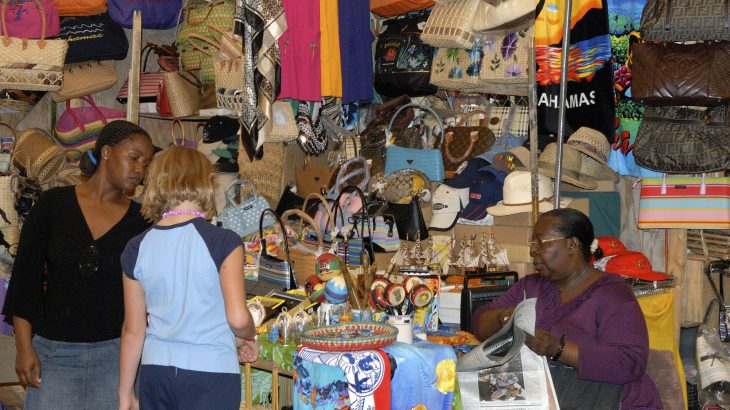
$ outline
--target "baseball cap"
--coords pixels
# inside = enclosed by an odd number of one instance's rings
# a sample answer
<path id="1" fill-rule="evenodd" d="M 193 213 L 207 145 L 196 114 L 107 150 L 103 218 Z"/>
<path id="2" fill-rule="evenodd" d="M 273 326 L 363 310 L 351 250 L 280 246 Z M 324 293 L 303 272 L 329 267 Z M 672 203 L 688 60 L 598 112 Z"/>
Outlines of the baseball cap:
<path id="1" fill-rule="evenodd" d="M 612 256 L 607 262 L 605 268 L 605 272 L 613 273 L 648 281 L 659 281 L 669 279 L 669 276 L 664 273 L 654 271 L 648 258 L 643 253 L 635 251 L 628 251 Z"/>
<path id="2" fill-rule="evenodd" d="M 498 153 L 494 156 L 490 166 L 498 171 L 502 172 L 506 174 L 511 172 L 517 168 L 529 168 L 530 160 L 530 153 L 528 149 L 522 146 L 518 146 L 509 149 L 509 150 Z"/>
<path id="3" fill-rule="evenodd" d="M 492 163 L 496 154 L 506 151 L 513 147 L 522 146 L 526 140 L 526 137 L 521 137 L 509 134 L 503 134 L 497 138 L 493 144 L 488 151 L 478 156 L 478 158 L 481 158 L 491 163 Z"/>
<path id="4" fill-rule="evenodd" d="M 469 188 L 455 188 L 445 184 L 440 184 L 434 192 L 431 206 L 432 210 L 432 217 L 430 223 L 429 229 L 436 230 L 449 230 L 455 225 L 458 218 L 465 206 L 467 206 L 469 201 Z"/>
<path id="5" fill-rule="evenodd" d="M 491 167 L 484 167 L 478 171 L 477 176 L 473 181 L 469 188 L 469 201 L 461 213 L 459 217 L 474 221 L 484 219 L 487 215 L 487 208 L 495 205 L 503 199 L 503 187 L 505 175 Z"/>
<path id="6" fill-rule="evenodd" d="M 628 252 L 628 250 L 622 242 L 618 238 L 610 236 L 603 236 L 597 238 L 598 246 L 602 251 L 604 257 L 616 255 L 624 252 Z"/>
<path id="7" fill-rule="evenodd" d="M 454 188 L 467 188 L 471 186 L 473 180 L 477 178 L 479 169 L 483 168 L 489 165 L 489 162 L 479 157 L 475 157 L 461 163 L 457 169 L 454 177 L 445 181 L 446 184 Z"/>

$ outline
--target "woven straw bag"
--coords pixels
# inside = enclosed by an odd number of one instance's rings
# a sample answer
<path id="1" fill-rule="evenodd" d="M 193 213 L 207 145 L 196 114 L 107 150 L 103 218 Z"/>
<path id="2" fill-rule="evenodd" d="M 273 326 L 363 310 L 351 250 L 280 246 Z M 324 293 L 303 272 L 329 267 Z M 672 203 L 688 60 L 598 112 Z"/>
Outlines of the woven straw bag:
<path id="1" fill-rule="evenodd" d="M 482 56 L 483 52 L 480 42 L 475 42 L 471 49 L 447 48 L 440 48 L 436 53 L 431 68 L 431 72 L 430 83 L 443 89 L 460 90 L 465 90 L 478 87 L 480 81 L 479 77 L 482 64 Z"/>
<path id="2" fill-rule="evenodd" d="M 529 69 L 530 45 L 534 37 L 534 23 L 530 24 L 510 33 L 486 33 L 485 43 L 492 43 L 493 47 L 485 48 L 479 76 L 479 85 L 476 90 L 482 92 L 495 94 L 527 96 L 528 76 Z"/>
<path id="3" fill-rule="evenodd" d="M 46 31 L 46 15 L 41 11 L 42 27 L 41 39 L 37 40 L 11 37 L 8 34 L 4 13 L 0 13 L 0 23 L 2 30 L 2 40 L 0 44 L 0 88 L 42 91 L 59 91 L 63 83 L 63 70 L 64 62 L 68 48 L 67 40 L 53 40 L 45 39 Z M 33 0 L 39 10 L 43 11 L 43 6 L 39 0 Z M 3 4 L 7 4 L 9 0 L 3 0 Z"/>
<path id="4" fill-rule="evenodd" d="M 436 47 L 449 48 L 458 48 L 467 49 L 471 48 L 476 37 L 476 33 L 472 28 L 473 23 L 477 8 L 481 0 L 454 0 L 447 4 L 436 4 L 431 12 L 421 35 L 421 40 L 425 43 Z"/>
<path id="5" fill-rule="evenodd" d="M 295 209 L 285 211 L 280 217 L 287 230 L 287 235 L 290 235 L 289 242 L 290 240 L 289 255 L 290 261 L 293 266 L 297 282 L 301 284 L 306 282 L 308 278 L 316 273 L 315 270 L 316 259 L 325 252 L 322 233 L 317 225 L 311 217 L 301 210 Z M 311 245 L 304 242 L 305 237 L 311 230 L 305 229 L 305 225 L 309 225 L 312 229 L 316 236 L 317 241 L 317 245 Z M 295 216 L 299 218 L 298 229 L 288 222 L 290 217 Z"/>
<path id="6" fill-rule="evenodd" d="M 28 178 L 37 179 L 41 186 L 48 186 L 56 175 L 65 167 L 66 161 L 66 152 L 53 139 L 49 134 L 42 130 L 37 128 L 29 128 L 24 131 L 16 138 L 12 153 L 13 157 L 12 164 L 24 170 Z"/>
<path id="7" fill-rule="evenodd" d="M 272 129 L 270 133 L 266 138 L 268 142 L 287 142 L 295 140 L 298 135 L 298 131 L 296 122 L 291 104 L 287 101 L 283 100 L 279 100 L 274 102 L 272 106 L 272 114 L 271 118 L 272 124 Z"/>
<path id="8" fill-rule="evenodd" d="M 85 62 L 65 65 L 63 69 L 63 85 L 59 91 L 50 93 L 51 97 L 54 102 L 60 102 L 93 94 L 110 88 L 116 85 L 118 78 L 111 61 L 89 61 Z"/>
<path id="9" fill-rule="evenodd" d="M 265 142 L 263 149 L 264 153 L 262 159 L 250 161 L 243 144 L 239 144 L 238 166 L 239 165 L 240 178 L 253 183 L 258 194 L 264 196 L 273 209 L 275 208 L 280 198 L 283 186 L 282 180 L 285 156 L 285 146 L 281 143 Z"/>
<path id="10" fill-rule="evenodd" d="M 0 208 L 6 216 L 8 223 L 2 218 L 0 218 L 0 232 L 3 236 L 5 241 L 11 245 L 10 253 L 15 254 L 20 236 L 19 220 L 18 215 L 15 209 L 15 190 L 13 186 L 17 176 L 9 175 L 0 176 Z"/>
<path id="11" fill-rule="evenodd" d="M 187 72 L 165 72 L 163 79 L 165 92 L 168 99 L 171 115 L 177 118 L 193 115 L 198 113 L 200 101 L 200 91 L 201 85 L 197 79 L 191 74 Z"/>

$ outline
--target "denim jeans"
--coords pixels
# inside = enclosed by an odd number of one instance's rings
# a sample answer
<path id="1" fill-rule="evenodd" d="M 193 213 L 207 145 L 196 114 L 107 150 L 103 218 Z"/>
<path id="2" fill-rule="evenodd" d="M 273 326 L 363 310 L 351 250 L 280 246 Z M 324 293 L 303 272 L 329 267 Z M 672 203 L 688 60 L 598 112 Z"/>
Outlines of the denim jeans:
<path id="1" fill-rule="evenodd" d="M 36 335 L 32 342 L 41 363 L 41 386 L 37 388 L 28 388 L 26 395 L 25 410 L 118 410 L 118 384 L 120 344 L 120 339 L 89 343 L 77 343 L 53 341 Z"/>

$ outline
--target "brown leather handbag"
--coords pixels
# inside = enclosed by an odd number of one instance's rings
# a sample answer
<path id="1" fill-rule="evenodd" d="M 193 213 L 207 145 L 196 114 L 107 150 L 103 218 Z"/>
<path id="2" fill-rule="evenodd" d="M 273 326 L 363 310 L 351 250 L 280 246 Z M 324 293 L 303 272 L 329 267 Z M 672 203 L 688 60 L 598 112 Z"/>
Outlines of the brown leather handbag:
<path id="1" fill-rule="evenodd" d="M 632 93 L 633 98 L 647 105 L 700 106 L 714 106 L 724 104 L 730 97 L 730 49 L 730 41 L 719 41 L 690 44 L 662 43 L 639 43 L 632 46 L 632 72 L 633 76 Z"/>
<path id="2" fill-rule="evenodd" d="M 491 117 L 487 111 L 483 110 L 474 110 L 463 117 L 458 123 L 451 127 L 445 128 L 445 138 L 441 150 L 446 178 L 452 178 L 459 165 L 464 161 L 484 153 L 492 146 L 495 140 L 495 135 L 488 127 L 488 122 Z M 467 126 L 468 120 L 475 115 L 483 115 L 484 119 L 476 126 Z"/>

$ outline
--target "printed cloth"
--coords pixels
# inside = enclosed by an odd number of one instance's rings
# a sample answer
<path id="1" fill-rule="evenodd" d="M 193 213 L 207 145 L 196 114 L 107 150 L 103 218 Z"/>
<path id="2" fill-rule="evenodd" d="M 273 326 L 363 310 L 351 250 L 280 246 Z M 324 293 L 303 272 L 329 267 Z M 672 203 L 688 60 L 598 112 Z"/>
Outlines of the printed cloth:
<path id="1" fill-rule="evenodd" d="M 345 409 L 350 409 L 349 387 L 345 373 L 342 368 L 310 362 L 298 356 L 293 359 L 296 375 L 294 383 L 294 389 L 293 406 L 294 410 Z"/>
<path id="2" fill-rule="evenodd" d="M 387 354 L 382 349 L 345 352 L 326 352 L 303 347 L 298 351 L 297 356 L 305 361 L 317 364 L 338 367 L 343 371 L 348 386 L 351 408 L 361 410 L 374 410 L 378 408 L 385 408 L 384 403 L 391 403 L 391 365 Z M 410 386 L 406 385 L 404 380 L 402 389 L 398 390 L 398 397 L 402 390 L 407 390 Z M 394 409 L 403 407 L 390 406 Z M 440 407 L 427 407 L 431 408 L 442 408 Z M 299 383 L 298 379 L 295 383 Z"/>

